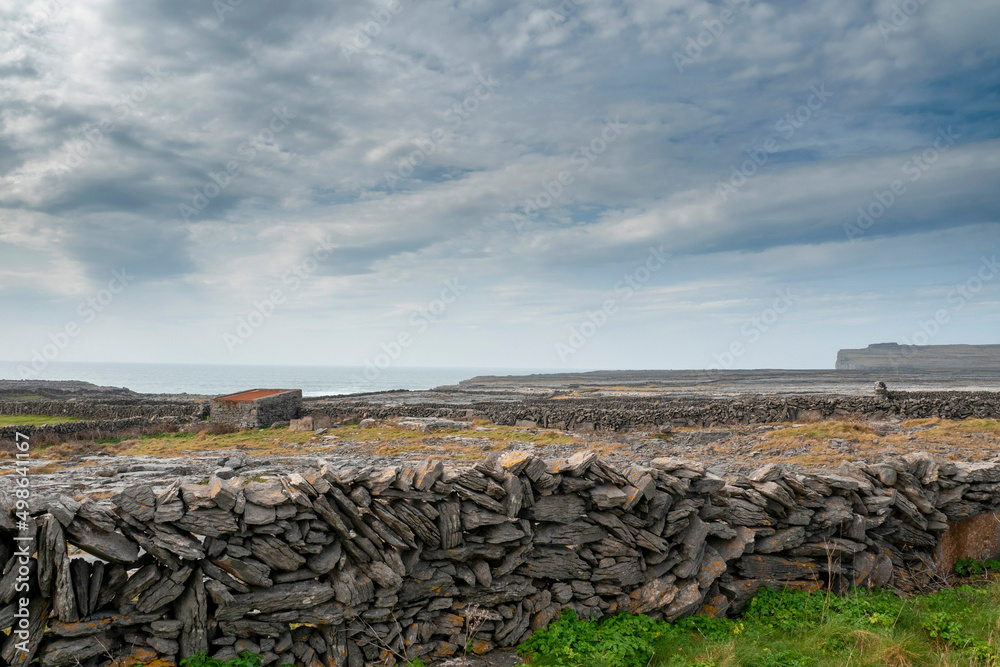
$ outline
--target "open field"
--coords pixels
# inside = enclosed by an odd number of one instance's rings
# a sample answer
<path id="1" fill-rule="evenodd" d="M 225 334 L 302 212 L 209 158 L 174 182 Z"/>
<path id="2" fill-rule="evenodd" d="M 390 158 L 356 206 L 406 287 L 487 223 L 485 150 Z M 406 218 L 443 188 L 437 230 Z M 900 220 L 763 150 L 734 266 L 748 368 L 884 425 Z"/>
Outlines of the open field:
<path id="1" fill-rule="evenodd" d="M 286 473 L 326 459 L 362 466 L 382 466 L 433 458 L 460 463 L 481 460 L 496 451 L 525 451 L 548 458 L 565 458 L 584 449 L 618 461 L 645 464 L 658 457 L 681 457 L 707 462 L 720 474 L 746 472 L 773 461 L 809 468 L 836 468 L 843 460 L 875 462 L 913 452 L 927 452 L 941 459 L 969 461 L 990 460 L 1000 455 L 1000 421 L 981 419 L 954 420 L 932 419 L 883 421 L 873 420 L 835 420 L 706 428 L 680 427 L 663 432 L 638 429 L 626 432 L 585 432 L 497 425 L 477 418 L 471 427 L 425 433 L 401 428 L 389 420 L 377 421 L 365 428 L 350 422 L 319 433 L 289 431 L 287 427 L 215 433 L 207 423 L 190 425 L 196 432 L 154 430 L 90 439 L 61 438 L 32 445 L 32 474 L 40 488 L 91 490 L 114 489 L 129 481 L 143 480 L 162 485 L 165 474 L 180 476 L 186 481 L 199 481 L 232 467 L 229 473 L 255 477 Z M 10 450 L 0 462 L 0 476 L 14 470 Z"/>
<path id="2" fill-rule="evenodd" d="M 132 410 L 185 416 L 112 430 L 101 427 L 67 435 L 50 430 L 32 436 L 31 458 L 37 482 L 46 488 L 109 490 L 137 480 L 160 484 L 166 475 L 196 482 L 216 473 L 256 476 L 289 472 L 322 459 L 362 466 L 382 466 L 431 458 L 460 462 L 479 461 L 495 451 L 523 450 L 548 458 L 568 457 L 583 449 L 617 460 L 642 464 L 666 455 L 708 462 L 719 474 L 746 472 L 770 461 L 808 467 L 836 467 L 846 460 L 876 463 L 894 456 L 923 451 L 943 459 L 982 461 L 1000 456 L 1000 428 L 996 419 L 998 393 L 965 394 L 941 391 L 958 385 L 1000 389 L 997 374 L 895 374 L 841 371 L 605 371 L 592 373 L 478 378 L 430 391 L 402 391 L 304 400 L 303 413 L 326 416 L 333 424 L 324 432 L 290 432 L 287 427 L 239 432 L 179 411 L 199 402 L 193 397 L 174 403 L 158 397 L 119 393 L 129 390 L 60 383 L 7 383 L 9 392 L 103 392 L 103 400 L 48 401 L 44 404 L 74 406 L 81 420 L 91 406 L 106 418 L 133 414 Z M 398 427 L 397 421 L 406 416 L 439 415 L 472 423 L 466 428 L 420 432 Z M 985 415 L 990 418 L 914 419 L 893 412 L 894 406 L 945 406 L 945 414 Z M 894 392 L 898 382 L 937 394 L 900 394 L 883 403 L 873 392 L 875 378 L 882 377 Z M 0 416 L 0 425 L 53 423 L 78 419 L 46 416 Z M 12 470 L 13 443 L 5 441 L 0 449 L 0 474 Z M 936 408 L 904 411 L 903 415 L 935 414 Z M 361 428 L 361 417 L 374 419 Z"/>
<path id="3" fill-rule="evenodd" d="M 56 416 L 36 415 L 0 415 L 0 427 L 13 426 L 39 426 L 47 424 L 55 424 L 59 423 L 84 421 L 80 418 Z"/>
<path id="4" fill-rule="evenodd" d="M 557 456 L 583 448 L 638 459 L 669 455 L 714 461 L 718 464 L 759 464 L 773 460 L 808 466 L 835 466 L 844 460 L 872 460 L 924 450 L 944 459 L 969 460 L 1000 454 L 1000 421 L 979 419 L 961 420 L 924 419 L 893 422 L 834 420 L 800 424 L 785 423 L 710 429 L 681 427 L 666 433 L 635 432 L 587 433 L 495 425 L 481 420 L 470 429 L 436 431 L 430 434 L 400 428 L 386 420 L 366 429 L 350 423 L 318 436 L 310 432 L 290 432 L 286 427 L 215 434 L 209 431 L 167 433 L 87 441 L 69 440 L 36 448 L 36 457 L 51 460 L 90 455 L 181 457 L 187 454 L 235 450 L 258 456 L 291 456 L 320 453 L 327 456 L 426 457 L 477 459 L 492 451 L 519 449 L 543 450 Z"/>

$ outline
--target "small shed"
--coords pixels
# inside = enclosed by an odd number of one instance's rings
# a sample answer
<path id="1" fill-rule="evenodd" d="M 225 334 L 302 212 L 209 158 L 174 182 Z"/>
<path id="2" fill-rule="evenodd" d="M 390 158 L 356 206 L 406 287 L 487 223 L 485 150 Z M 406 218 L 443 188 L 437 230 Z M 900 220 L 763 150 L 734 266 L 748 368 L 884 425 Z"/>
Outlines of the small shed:
<path id="1" fill-rule="evenodd" d="M 301 389 L 253 389 L 212 399 L 210 403 L 210 418 L 212 422 L 227 424 L 241 428 L 259 428 L 269 426 L 275 422 L 289 421 L 298 417 L 301 409 L 302 393 Z"/>

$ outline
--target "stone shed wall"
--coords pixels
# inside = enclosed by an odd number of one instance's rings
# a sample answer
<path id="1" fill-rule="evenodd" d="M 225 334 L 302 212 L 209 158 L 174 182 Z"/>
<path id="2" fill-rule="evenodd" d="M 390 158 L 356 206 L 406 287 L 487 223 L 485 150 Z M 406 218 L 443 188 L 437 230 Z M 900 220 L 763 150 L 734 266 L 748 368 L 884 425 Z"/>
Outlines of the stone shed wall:
<path id="1" fill-rule="evenodd" d="M 291 390 L 250 400 L 226 400 L 224 396 L 211 400 L 211 420 L 241 428 L 259 428 L 268 426 L 275 422 L 288 421 L 299 416 L 302 399 L 301 390 Z"/>
<path id="2" fill-rule="evenodd" d="M 145 664 L 159 657 L 169 662 L 202 650 L 223 659 L 247 650 L 263 653 L 266 664 L 359 666 L 421 657 L 429 662 L 464 651 L 468 617 L 484 621 L 469 645 L 476 653 L 515 645 L 571 607 L 587 618 L 633 610 L 671 619 L 698 612 L 719 615 L 738 612 L 759 585 L 844 589 L 851 585 L 915 587 L 936 576 L 935 551 L 951 523 L 999 510 L 1000 462 L 969 464 L 936 461 L 917 453 L 878 465 L 846 464 L 836 471 L 801 472 L 770 464 L 747 476 L 718 477 L 693 461 L 657 459 L 648 467 L 623 467 L 587 452 L 550 462 L 513 451 L 458 469 L 434 461 L 376 470 L 326 466 L 260 482 L 212 478 L 207 485 L 172 485 L 156 492 L 147 485 L 130 486 L 108 503 L 59 497 L 0 498 L 0 521 L 0 550 L 6 573 L 0 581 L 0 627 L 14 630 L 0 648 L 3 663 L 20 666 L 37 656 L 43 666 L 104 664 L 109 652 Z M 95 556 L 70 555 L 70 544 Z"/>

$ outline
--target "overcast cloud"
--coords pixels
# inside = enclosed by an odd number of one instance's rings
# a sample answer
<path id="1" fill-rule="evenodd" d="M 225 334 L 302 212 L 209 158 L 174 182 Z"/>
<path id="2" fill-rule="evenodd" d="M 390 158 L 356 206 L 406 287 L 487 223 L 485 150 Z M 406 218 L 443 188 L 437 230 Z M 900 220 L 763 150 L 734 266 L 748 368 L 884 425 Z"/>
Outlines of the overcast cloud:
<path id="1" fill-rule="evenodd" d="M 929 343 L 998 343 L 1000 276 L 986 277 L 1000 249 L 1000 4 L 992 0 L 840 0 L 832 2 L 661 0 L 530 2 L 399 0 L 350 3 L 160 0 L 30 0 L 0 4 L 0 307 L 0 358 L 24 361 L 70 323 L 80 326 L 59 360 L 361 365 L 402 333 L 412 338 L 396 362 L 400 365 L 599 368 L 706 368 L 736 341 L 745 347 L 731 367 L 832 367 L 838 348 L 909 339 L 942 308 L 950 317 Z M 784 292 L 788 306 L 764 327 L 753 324 Z"/>

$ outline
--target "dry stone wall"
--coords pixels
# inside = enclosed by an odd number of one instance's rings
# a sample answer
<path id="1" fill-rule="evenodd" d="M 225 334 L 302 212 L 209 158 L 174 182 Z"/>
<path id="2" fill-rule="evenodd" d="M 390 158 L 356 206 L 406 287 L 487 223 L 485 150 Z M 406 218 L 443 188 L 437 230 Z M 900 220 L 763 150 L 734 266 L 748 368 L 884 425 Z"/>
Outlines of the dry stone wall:
<path id="1" fill-rule="evenodd" d="M 935 549 L 951 522 L 997 511 L 1000 500 L 1000 462 L 970 464 L 937 461 L 918 453 L 878 465 L 846 464 L 836 471 L 802 472 L 771 464 L 747 476 L 717 476 L 697 462 L 658 458 L 648 467 L 622 467 L 587 451 L 552 461 L 513 451 L 460 469 L 432 461 L 386 468 L 351 469 L 334 464 L 266 481 L 211 478 L 206 485 L 173 484 L 157 492 L 145 484 L 130 487 L 107 503 L 61 497 L 0 498 L 0 551 L 5 567 L 0 586 L 0 627 L 13 629 L 0 648 L 3 663 L 20 666 L 37 657 L 43 667 L 107 664 L 109 653 L 134 662 L 172 661 L 202 650 L 223 659 L 247 650 L 262 653 L 266 664 L 359 666 L 419 657 L 431 662 L 457 653 L 515 646 L 570 606 L 586 618 L 633 610 L 671 619 L 698 612 L 719 615 L 738 612 L 760 584 L 806 588 L 921 584 L 935 575 Z M 474 637 L 466 637 L 470 618 L 480 625 Z"/>
<path id="2" fill-rule="evenodd" d="M 165 401 L 149 399 L 127 399 L 99 400 L 77 399 L 61 400 L 0 401 L 0 415 L 37 415 L 75 417 L 90 420 L 115 420 L 139 417 L 151 418 L 169 416 L 204 418 L 208 416 L 209 405 L 208 401 Z"/>
<path id="3" fill-rule="evenodd" d="M 658 426 L 704 426 L 765 423 L 796 420 L 862 417 L 915 419 L 936 417 L 951 419 L 1000 417 L 1000 392 L 888 392 L 884 395 L 868 396 L 841 395 L 788 397 L 767 395 L 720 399 L 607 398 L 510 401 L 480 401 L 465 405 L 445 404 L 389 405 L 361 400 L 305 401 L 303 408 L 306 414 L 343 419 L 386 418 L 394 416 L 439 417 L 455 419 L 483 416 L 500 425 L 534 425 L 547 428 L 618 430 Z"/>
<path id="4" fill-rule="evenodd" d="M 145 417 L 133 417 L 124 419 L 106 420 L 93 420 L 47 424 L 39 426 L 12 426 L 0 427 L 0 441 L 15 441 L 18 433 L 31 439 L 47 434 L 65 435 L 84 432 L 114 432 L 126 429 L 145 426 L 165 420 L 171 420 L 171 418 L 163 418 L 159 420 Z"/>

